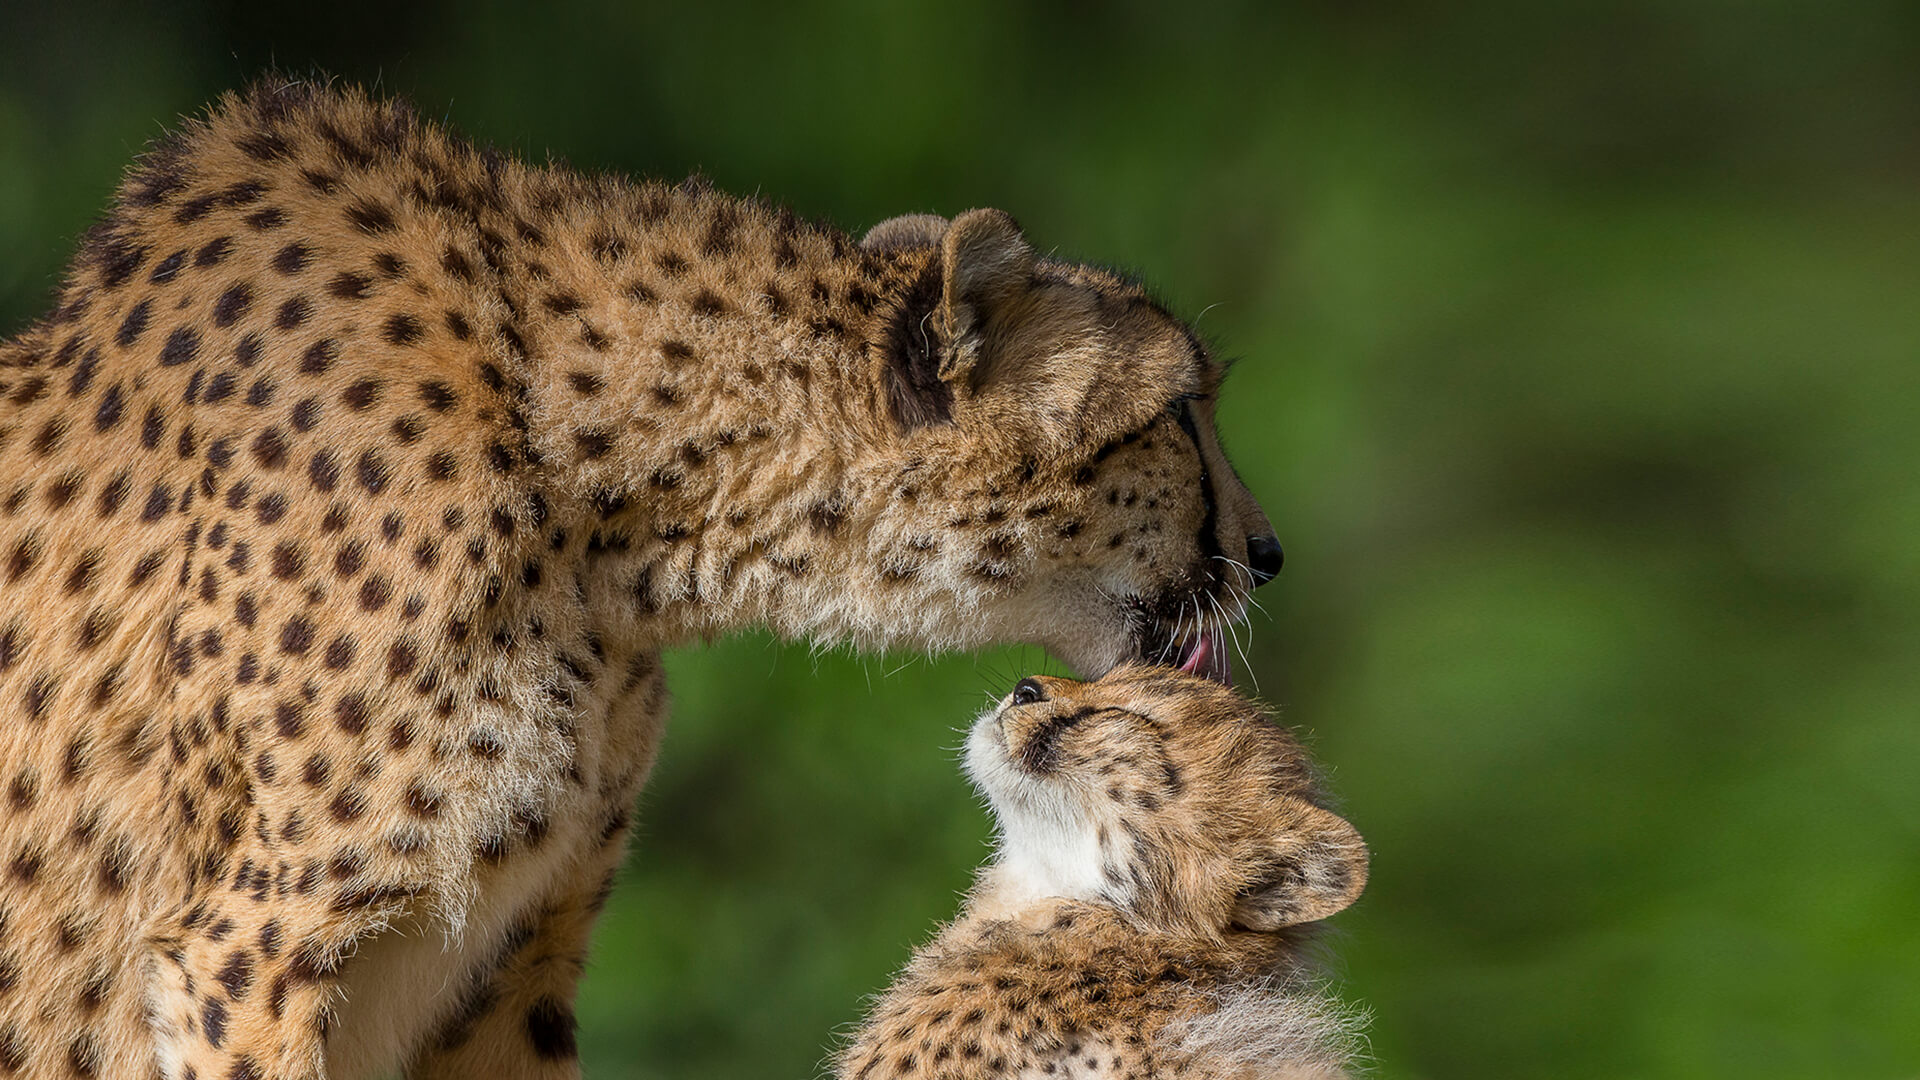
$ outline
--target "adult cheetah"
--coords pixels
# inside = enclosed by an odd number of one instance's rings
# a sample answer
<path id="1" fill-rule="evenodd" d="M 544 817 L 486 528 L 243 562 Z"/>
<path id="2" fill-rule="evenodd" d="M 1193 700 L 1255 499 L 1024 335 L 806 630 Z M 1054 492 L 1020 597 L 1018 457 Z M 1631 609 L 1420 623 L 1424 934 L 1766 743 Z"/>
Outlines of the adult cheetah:
<path id="1" fill-rule="evenodd" d="M 574 1077 L 572 992 L 665 717 L 662 648 L 755 625 L 813 640 L 937 650 L 1030 640 L 1090 673 L 1134 657 L 1175 656 L 1224 676 L 1217 620 L 1280 565 L 1270 526 L 1221 455 L 1210 416 L 1220 371 L 1191 332 L 1124 279 L 1038 256 L 1002 212 L 895 219 L 861 241 L 695 183 L 672 187 L 531 167 L 473 146 L 361 92 L 273 79 L 225 100 L 141 157 L 78 255 L 53 312 L 0 350 L 0 1074 L 174 1078 Z"/>

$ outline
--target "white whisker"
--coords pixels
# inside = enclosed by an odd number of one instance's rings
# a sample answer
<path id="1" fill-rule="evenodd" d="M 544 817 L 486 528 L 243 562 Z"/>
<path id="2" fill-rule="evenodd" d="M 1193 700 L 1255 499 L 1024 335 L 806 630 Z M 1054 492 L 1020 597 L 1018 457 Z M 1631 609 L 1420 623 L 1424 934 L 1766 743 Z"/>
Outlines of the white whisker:
<path id="1" fill-rule="evenodd" d="M 1267 612 L 1254 596 L 1254 575 L 1251 569 L 1244 563 L 1223 555 L 1215 555 L 1213 558 L 1226 563 L 1238 571 L 1243 580 L 1223 579 L 1229 590 L 1235 595 L 1240 606 L 1245 607 L 1249 605 L 1260 610 L 1264 616 Z"/>
<path id="2" fill-rule="evenodd" d="M 1187 601 L 1183 599 L 1176 617 L 1173 633 L 1165 643 L 1156 658 L 1155 663 L 1164 664 L 1168 662 L 1168 654 L 1177 647 L 1178 642 L 1182 639 Z"/>
<path id="3" fill-rule="evenodd" d="M 1242 641 L 1236 625 L 1247 625 L 1249 643 L 1251 639 L 1252 627 L 1243 620 L 1230 620 L 1225 623 L 1226 628 L 1233 641 L 1235 651 L 1237 652 L 1257 695 L 1260 691 L 1259 681 L 1246 651 L 1246 645 Z"/>

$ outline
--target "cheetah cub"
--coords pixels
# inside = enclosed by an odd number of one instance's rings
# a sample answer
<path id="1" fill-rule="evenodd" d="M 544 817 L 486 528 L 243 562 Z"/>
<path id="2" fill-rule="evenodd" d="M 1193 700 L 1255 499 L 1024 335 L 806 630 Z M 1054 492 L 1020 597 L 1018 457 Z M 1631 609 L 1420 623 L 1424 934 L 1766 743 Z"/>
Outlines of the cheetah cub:
<path id="1" fill-rule="evenodd" d="M 1368 851 L 1355 828 L 1324 807 L 1310 760 L 1294 737 L 1224 686 L 1163 668 L 1124 666 L 1093 683 L 1030 677 L 976 723 L 967 744 L 967 770 L 992 805 L 1002 837 L 997 857 L 983 869 L 960 917 L 913 957 L 836 1062 L 841 1078 L 1095 1078 L 1244 1080 L 1343 1076 L 1362 1020 L 1315 989 L 1306 949 L 1310 925 L 1351 905 L 1366 884 Z"/>

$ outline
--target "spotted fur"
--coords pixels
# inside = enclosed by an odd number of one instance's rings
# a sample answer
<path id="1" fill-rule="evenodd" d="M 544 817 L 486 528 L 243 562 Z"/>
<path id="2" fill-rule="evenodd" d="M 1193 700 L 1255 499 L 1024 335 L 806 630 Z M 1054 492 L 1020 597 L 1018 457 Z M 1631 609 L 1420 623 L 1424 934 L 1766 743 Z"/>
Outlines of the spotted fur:
<path id="1" fill-rule="evenodd" d="M 0 1076 L 208 1078 L 575 1076 L 572 992 L 666 714 L 662 648 L 758 624 L 815 641 L 941 649 L 1037 640 L 1089 671 L 1176 645 L 1197 614 L 1252 584 L 1246 541 L 1270 531 L 1213 442 L 1208 410 L 1218 371 L 1188 332 L 1130 284 L 1099 271 L 1037 258 L 1005 214 L 975 210 L 935 229 L 883 228 L 872 245 L 694 182 L 672 187 L 521 165 L 356 91 L 272 80 L 225 100 L 141 157 L 75 261 L 53 313 L 0 348 Z"/>
<path id="2" fill-rule="evenodd" d="M 1255 707 L 1217 684 L 1161 668 L 1129 665 L 1091 684 L 1032 678 L 979 720 L 968 742 L 968 768 L 998 817 L 1002 842 L 959 916 L 914 957 L 837 1061 L 842 1080 L 1069 1078 L 1088 1080 L 1329 1078 L 1345 1076 L 1364 1019 L 1318 989 L 1305 948 L 1309 926 L 1349 906 L 1365 887 L 1366 846 L 1350 824 L 1326 809 L 1303 748 Z"/>

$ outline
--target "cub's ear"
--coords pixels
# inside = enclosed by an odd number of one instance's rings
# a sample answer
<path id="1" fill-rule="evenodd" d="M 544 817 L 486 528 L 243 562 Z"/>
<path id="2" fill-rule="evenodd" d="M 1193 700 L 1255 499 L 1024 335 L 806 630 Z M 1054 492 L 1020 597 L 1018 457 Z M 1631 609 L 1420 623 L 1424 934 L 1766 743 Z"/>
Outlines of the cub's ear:
<path id="1" fill-rule="evenodd" d="M 941 240 L 943 280 L 940 309 L 946 347 L 937 372 L 942 381 L 953 382 L 970 378 L 981 358 L 997 309 L 1022 293 L 1030 278 L 1036 255 L 1012 218 L 1001 210 L 974 209 L 957 216 Z"/>
<path id="2" fill-rule="evenodd" d="M 949 227 L 949 220 L 934 214 L 918 213 L 898 216 L 878 223 L 867 232 L 860 242 L 861 249 L 876 253 L 913 248 L 938 246 Z"/>
<path id="3" fill-rule="evenodd" d="M 1299 802 L 1283 830 L 1273 838 L 1266 875 L 1237 898 L 1232 915 L 1233 924 L 1253 931 L 1270 932 L 1288 926 L 1326 919 L 1351 905 L 1363 891 L 1368 875 L 1368 852 L 1363 839 L 1350 823 L 1329 811 Z"/>

